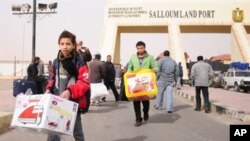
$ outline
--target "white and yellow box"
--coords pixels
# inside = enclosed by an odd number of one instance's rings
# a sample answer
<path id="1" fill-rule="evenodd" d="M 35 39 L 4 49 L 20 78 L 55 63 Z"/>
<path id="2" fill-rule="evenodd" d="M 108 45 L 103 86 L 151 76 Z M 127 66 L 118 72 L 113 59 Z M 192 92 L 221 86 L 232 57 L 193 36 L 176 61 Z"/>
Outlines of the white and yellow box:
<path id="1" fill-rule="evenodd" d="M 154 99 L 156 98 L 158 91 L 157 85 L 155 72 L 154 72 L 150 69 L 142 69 L 137 71 L 129 72 L 125 73 L 124 77 L 125 87 L 126 97 L 127 95 L 128 100 L 135 101 L 147 100 Z"/>
<path id="2" fill-rule="evenodd" d="M 16 99 L 15 111 L 14 112 L 12 121 L 11 126 L 14 127 L 23 127 L 27 128 L 38 129 L 38 131 L 47 132 L 53 132 L 66 134 L 72 136 L 75 124 L 76 116 L 77 114 L 78 104 L 74 102 L 68 100 L 51 94 L 44 94 L 42 95 L 19 95 Z"/>

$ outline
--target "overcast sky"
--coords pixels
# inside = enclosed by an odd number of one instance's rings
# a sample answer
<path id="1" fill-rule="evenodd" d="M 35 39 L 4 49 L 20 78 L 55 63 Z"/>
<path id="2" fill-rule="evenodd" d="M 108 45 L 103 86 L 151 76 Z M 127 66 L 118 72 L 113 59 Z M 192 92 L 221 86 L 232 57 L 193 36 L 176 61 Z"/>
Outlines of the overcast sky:
<path id="1" fill-rule="evenodd" d="M 101 32 L 104 26 L 104 8 L 106 4 L 106 0 L 55 0 L 57 1 L 49 0 L 37 0 L 37 3 L 49 3 L 58 2 L 57 14 L 37 17 L 36 44 L 36 55 L 41 57 L 46 62 L 55 58 L 58 50 L 58 45 L 57 43 L 58 37 L 63 30 L 68 30 L 74 33 L 77 37 L 79 39 L 83 40 L 84 44 L 88 47 L 94 55 L 98 50 L 100 42 Z M 29 3 L 32 5 L 32 0 L 0 0 L 0 33 L 1 31 L 0 40 L 0 60 L 13 60 L 15 55 L 18 60 L 31 60 L 32 42 L 32 27 L 31 16 L 26 15 L 21 16 L 13 15 L 11 9 L 12 4 L 18 4 Z M 212 56 L 226 53 L 230 53 L 231 39 L 231 34 L 206 34 L 182 34 L 182 38 L 184 50 L 189 54 L 191 59 L 196 60 L 197 55 L 202 55 L 206 58 L 210 58 Z M 121 35 L 121 50 L 122 64 L 124 64 L 135 51 L 135 45 L 137 41 L 141 40 L 146 42 L 148 52 L 155 56 L 165 49 L 168 49 L 169 41 L 168 34 L 157 33 L 153 34 L 139 34 L 135 33 L 131 34 L 125 34 Z"/>

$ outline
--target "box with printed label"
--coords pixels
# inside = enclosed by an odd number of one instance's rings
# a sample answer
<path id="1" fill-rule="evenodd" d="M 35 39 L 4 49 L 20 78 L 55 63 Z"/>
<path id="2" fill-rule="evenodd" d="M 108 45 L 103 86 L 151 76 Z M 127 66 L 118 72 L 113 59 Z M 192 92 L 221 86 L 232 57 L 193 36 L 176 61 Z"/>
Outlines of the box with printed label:
<path id="1" fill-rule="evenodd" d="M 127 98 L 132 101 L 144 100 L 148 100 L 156 98 L 158 91 L 157 85 L 155 72 L 149 69 L 142 69 L 137 71 L 129 72 L 125 73 L 124 78 L 125 86 L 125 90 Z"/>
<path id="2" fill-rule="evenodd" d="M 53 132 L 67 134 L 72 136 L 73 134 L 74 127 L 77 113 L 78 105 L 77 103 L 68 100 L 51 94 L 45 94 L 43 95 L 19 95 L 16 99 L 15 111 L 14 112 L 12 121 L 11 126 L 14 127 L 22 127 L 36 129 L 43 132 Z"/>

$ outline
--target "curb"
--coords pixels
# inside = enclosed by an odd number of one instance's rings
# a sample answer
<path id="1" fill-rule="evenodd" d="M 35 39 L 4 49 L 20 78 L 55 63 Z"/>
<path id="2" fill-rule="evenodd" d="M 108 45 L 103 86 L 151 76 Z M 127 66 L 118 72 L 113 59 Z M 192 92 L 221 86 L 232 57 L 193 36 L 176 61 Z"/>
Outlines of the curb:
<path id="1" fill-rule="evenodd" d="M 226 115 L 226 116 L 240 120 L 244 122 L 250 123 L 250 114 L 245 113 L 245 111 L 239 110 L 235 108 L 225 105 L 222 104 L 218 102 L 214 102 L 210 101 L 211 107 L 211 111 L 214 112 L 215 112 L 222 115 Z M 175 93 L 180 96 L 190 101 L 194 104 L 195 104 L 195 96 L 193 96 L 180 90 L 176 90 Z M 204 105 L 203 100 L 202 101 L 202 105 Z"/>
<path id="2" fill-rule="evenodd" d="M 5 112 L 0 112 L 0 132 L 5 131 L 8 127 L 9 129 L 10 124 L 12 119 L 13 113 Z"/>

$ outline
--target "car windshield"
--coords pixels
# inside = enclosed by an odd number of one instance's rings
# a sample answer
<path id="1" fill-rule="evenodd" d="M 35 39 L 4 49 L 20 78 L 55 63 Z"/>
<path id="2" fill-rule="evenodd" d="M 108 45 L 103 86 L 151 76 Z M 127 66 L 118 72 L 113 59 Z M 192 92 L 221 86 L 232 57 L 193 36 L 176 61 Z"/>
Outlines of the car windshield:
<path id="1" fill-rule="evenodd" d="M 242 77 L 250 77 L 250 72 L 237 72 L 236 71 L 235 76 Z"/>

